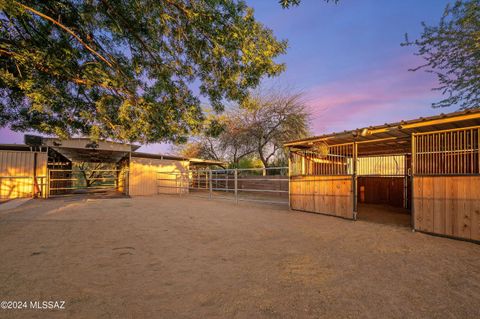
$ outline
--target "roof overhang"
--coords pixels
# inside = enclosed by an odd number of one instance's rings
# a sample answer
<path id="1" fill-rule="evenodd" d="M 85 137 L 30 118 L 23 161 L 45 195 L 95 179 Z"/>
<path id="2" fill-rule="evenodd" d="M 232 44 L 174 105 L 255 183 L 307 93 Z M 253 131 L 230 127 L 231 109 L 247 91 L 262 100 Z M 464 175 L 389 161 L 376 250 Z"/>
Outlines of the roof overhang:
<path id="1" fill-rule="evenodd" d="M 224 167 L 225 165 L 226 167 L 226 163 L 221 161 L 204 159 L 194 158 L 190 158 L 189 160 L 191 165 L 200 166 L 204 165 L 207 166 L 213 166 L 215 165 Z"/>
<path id="2" fill-rule="evenodd" d="M 42 144 L 59 153 L 72 162 L 82 162 L 105 163 L 116 163 L 129 154 L 133 150 L 138 148 L 138 146 L 134 145 L 109 141 L 104 140 L 94 141 L 88 138 L 75 138 L 69 139 L 47 138 L 41 138 Z"/>
<path id="3" fill-rule="evenodd" d="M 464 111 L 446 114 L 400 122 L 368 127 L 347 131 L 322 135 L 288 142 L 283 145 L 292 149 L 308 149 L 319 143 L 325 143 L 329 145 L 336 145 L 356 142 L 359 146 L 359 153 L 369 154 L 382 153 L 404 153 L 410 151 L 410 144 L 412 133 L 420 133 L 447 130 L 468 127 L 480 126 L 480 109 Z"/>
<path id="4" fill-rule="evenodd" d="M 184 161 L 188 161 L 189 159 L 184 157 L 172 155 L 162 154 L 155 154 L 139 152 L 132 152 L 132 157 L 143 158 L 147 158 L 165 160 L 173 160 Z"/>

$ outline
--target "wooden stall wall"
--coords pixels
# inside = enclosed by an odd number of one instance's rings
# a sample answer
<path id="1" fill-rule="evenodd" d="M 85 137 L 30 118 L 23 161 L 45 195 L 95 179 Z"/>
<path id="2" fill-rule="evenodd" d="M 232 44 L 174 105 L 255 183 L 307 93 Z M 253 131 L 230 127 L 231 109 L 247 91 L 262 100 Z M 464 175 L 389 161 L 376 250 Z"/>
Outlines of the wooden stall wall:
<path id="1" fill-rule="evenodd" d="M 295 210 L 319 213 L 351 219 L 354 219 L 353 206 L 353 185 L 352 176 L 348 175 L 343 175 L 339 176 L 292 176 L 290 179 L 290 207 Z"/>
<path id="2" fill-rule="evenodd" d="M 133 196 L 144 195 L 152 195 L 161 193 L 174 194 L 182 192 L 188 192 L 188 185 L 184 184 L 184 188 L 176 188 L 180 185 L 182 185 L 182 179 L 188 181 L 188 168 L 189 162 L 185 161 L 132 157 L 130 162 L 129 183 L 129 195 Z"/>
<path id="3" fill-rule="evenodd" d="M 414 225 L 414 229 L 422 231 L 459 238 L 480 241 L 480 176 L 415 176 L 413 181 Z"/>
<path id="4" fill-rule="evenodd" d="M 366 177 L 358 177 L 357 179 L 358 195 L 359 203 L 378 204 L 384 204 L 399 207 L 404 207 L 405 179 L 404 177 L 385 177 L 370 176 Z"/>
<path id="5" fill-rule="evenodd" d="M 3 200 L 26 197 L 32 197 L 35 192 L 41 191 L 42 196 L 46 195 L 47 154 L 44 152 L 37 152 L 36 166 L 37 186 L 34 185 L 34 174 L 35 152 L 23 151 L 0 151 L 0 200 Z"/>

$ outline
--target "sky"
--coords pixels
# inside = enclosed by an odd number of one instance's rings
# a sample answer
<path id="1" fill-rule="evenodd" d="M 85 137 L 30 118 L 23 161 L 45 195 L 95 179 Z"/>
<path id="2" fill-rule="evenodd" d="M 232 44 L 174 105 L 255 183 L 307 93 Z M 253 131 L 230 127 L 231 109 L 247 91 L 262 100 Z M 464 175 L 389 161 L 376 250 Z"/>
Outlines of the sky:
<path id="1" fill-rule="evenodd" d="M 406 32 L 412 40 L 417 38 L 422 30 L 421 22 L 437 25 L 448 1 L 440 0 L 340 0 L 337 4 L 316 0 L 303 0 L 300 6 L 283 10 L 276 0 L 246 0 L 255 11 L 255 17 L 272 30 L 278 39 L 287 39 L 289 45 L 287 53 L 277 61 L 286 63 L 286 71 L 274 79 L 265 81 L 266 86 L 287 87 L 294 91 L 303 92 L 311 117 L 311 134 L 315 135 L 346 130 L 456 111 L 455 108 L 432 109 L 431 104 L 441 99 L 440 92 L 431 90 L 438 85 L 435 75 L 421 71 L 413 72 L 407 70 L 422 64 L 422 58 L 414 55 L 414 47 L 400 47 Z M 11 132 L 8 128 L 0 129 L 0 143 L 23 143 L 23 133 Z M 142 145 L 140 151 L 154 153 L 170 153 L 170 146 L 165 144 Z"/>

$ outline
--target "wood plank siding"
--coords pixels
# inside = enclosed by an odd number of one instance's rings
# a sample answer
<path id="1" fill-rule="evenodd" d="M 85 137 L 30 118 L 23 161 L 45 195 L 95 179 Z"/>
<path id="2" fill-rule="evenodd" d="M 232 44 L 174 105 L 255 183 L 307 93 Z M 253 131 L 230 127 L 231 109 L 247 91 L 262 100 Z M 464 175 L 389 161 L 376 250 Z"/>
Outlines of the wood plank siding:
<path id="1" fill-rule="evenodd" d="M 413 181 L 414 193 L 414 227 L 417 230 L 471 240 L 480 240 L 480 176 L 416 176 Z"/>
<path id="2" fill-rule="evenodd" d="M 32 197 L 35 191 L 41 191 L 44 197 L 46 193 L 46 184 L 47 154 L 43 152 L 37 152 L 36 168 L 37 186 L 34 185 L 34 162 L 35 152 L 25 151 L 20 151 L 0 150 L 0 200 L 28 197 Z"/>
<path id="3" fill-rule="evenodd" d="M 348 175 L 342 176 L 293 176 L 290 180 L 290 205 L 292 209 L 296 210 L 312 212 L 353 219 L 353 183 L 352 176 Z"/>

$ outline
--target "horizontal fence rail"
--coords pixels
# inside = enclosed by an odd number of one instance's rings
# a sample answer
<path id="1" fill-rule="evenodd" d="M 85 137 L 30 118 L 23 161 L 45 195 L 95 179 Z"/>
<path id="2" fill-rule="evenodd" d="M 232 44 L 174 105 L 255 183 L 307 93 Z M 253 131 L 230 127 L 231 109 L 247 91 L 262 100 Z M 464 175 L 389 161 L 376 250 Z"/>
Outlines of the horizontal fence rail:
<path id="1" fill-rule="evenodd" d="M 288 167 L 272 167 L 270 168 L 234 169 L 202 170 L 194 170 L 183 173 L 175 172 L 157 172 L 157 181 L 158 193 L 181 194 L 189 193 L 190 195 L 195 196 L 232 200 L 236 202 L 243 201 L 263 202 L 268 203 L 288 204 L 289 186 Z"/>
<path id="2" fill-rule="evenodd" d="M 48 197 L 70 195 L 76 191 L 101 190 L 107 190 L 111 189 L 118 190 L 120 185 L 125 185 L 128 177 L 128 171 L 124 171 L 115 169 L 109 169 L 88 170 L 84 172 L 82 170 L 68 169 L 48 169 Z"/>

